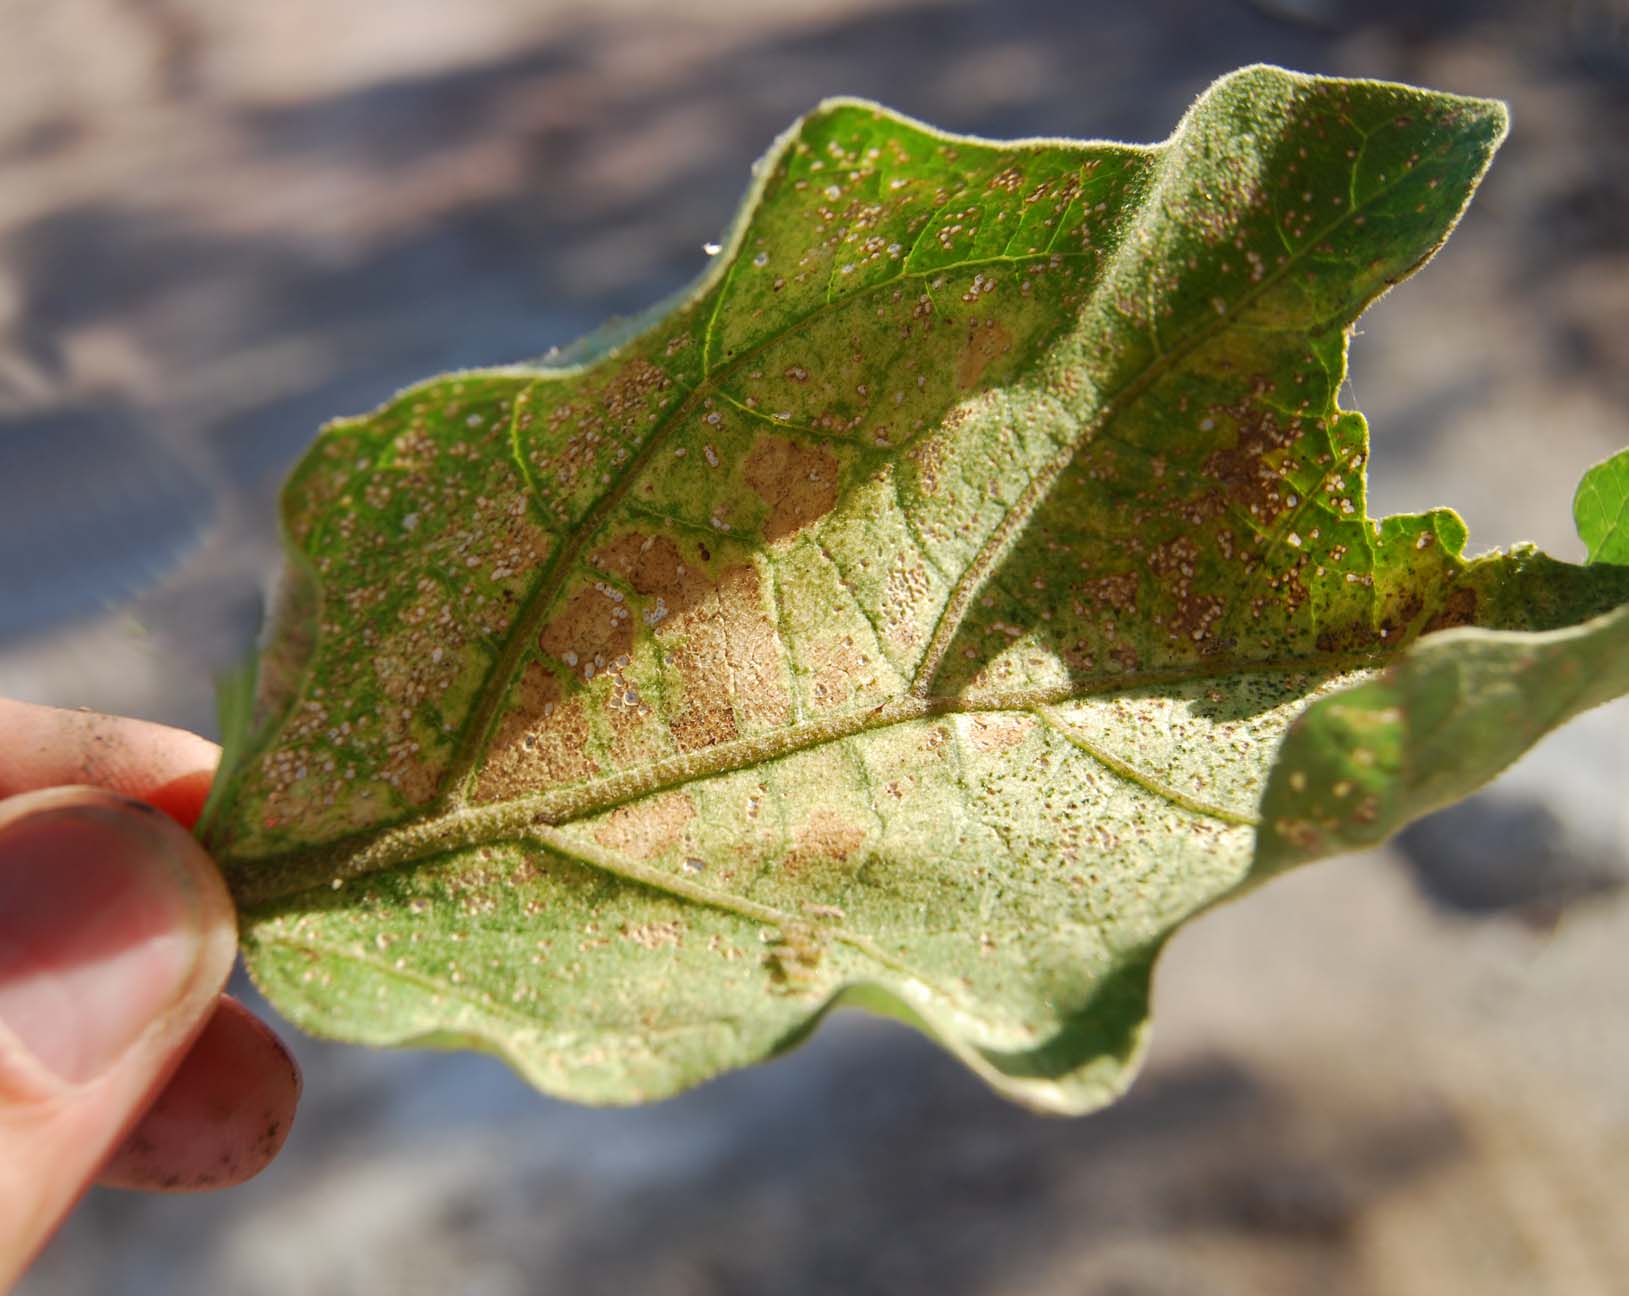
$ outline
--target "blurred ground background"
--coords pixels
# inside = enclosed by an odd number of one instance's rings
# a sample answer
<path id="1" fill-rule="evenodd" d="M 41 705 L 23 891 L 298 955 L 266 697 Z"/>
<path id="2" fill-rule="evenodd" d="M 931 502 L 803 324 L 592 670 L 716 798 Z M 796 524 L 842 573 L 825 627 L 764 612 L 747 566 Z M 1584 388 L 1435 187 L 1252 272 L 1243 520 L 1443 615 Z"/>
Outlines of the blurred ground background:
<path id="1" fill-rule="evenodd" d="M 1623 0 L 921 0 L 461 1 L 8 0 L 0 13 L 0 693 L 213 729 L 211 678 L 250 642 L 274 556 L 276 482 L 324 417 L 367 409 L 407 382 L 452 367 L 526 359 L 681 286 L 729 218 L 752 161 L 793 117 L 830 93 L 864 94 L 958 131 L 1156 140 L 1213 76 L 1248 61 L 1403 80 L 1510 100 L 1515 130 L 1467 220 L 1436 264 L 1362 321 L 1348 397 L 1374 424 L 1373 512 L 1456 504 L 1470 521 L 1473 550 L 1527 538 L 1576 558 L 1569 498 L 1581 470 L 1629 439 L 1629 5 Z M 1157 1044 L 1144 1078 L 1118 1108 L 1070 1123 L 1012 1110 L 900 1028 L 841 1018 L 799 1054 L 648 1110 L 599 1113 L 540 1099 L 483 1058 L 369 1053 L 294 1039 L 307 1073 L 306 1104 L 282 1160 L 252 1185 L 210 1198 L 92 1194 L 22 1285 L 27 1296 L 86 1293 L 1084 1293 L 1089 1296 L 1623 1292 L 1629 1265 L 1629 909 L 1615 894 L 1629 870 L 1629 710 L 1619 704 L 1565 731 L 1485 795 L 1414 830 L 1389 851 L 1308 869 L 1190 928 L 1161 967 Z"/>

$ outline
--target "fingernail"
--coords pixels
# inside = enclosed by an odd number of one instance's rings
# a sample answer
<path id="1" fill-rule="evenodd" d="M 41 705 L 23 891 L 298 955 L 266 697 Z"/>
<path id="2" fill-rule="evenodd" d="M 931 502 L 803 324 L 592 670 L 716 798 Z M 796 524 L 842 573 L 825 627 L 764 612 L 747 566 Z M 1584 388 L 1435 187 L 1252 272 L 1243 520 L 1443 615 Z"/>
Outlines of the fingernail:
<path id="1" fill-rule="evenodd" d="M 103 1073 L 187 987 L 202 948 L 202 909 L 196 885 L 174 839 L 183 831 L 156 812 L 122 799 L 81 789 L 59 789 L 16 797 L 0 806 L 0 1024 L 46 1071 L 68 1082 L 83 1082 Z"/>

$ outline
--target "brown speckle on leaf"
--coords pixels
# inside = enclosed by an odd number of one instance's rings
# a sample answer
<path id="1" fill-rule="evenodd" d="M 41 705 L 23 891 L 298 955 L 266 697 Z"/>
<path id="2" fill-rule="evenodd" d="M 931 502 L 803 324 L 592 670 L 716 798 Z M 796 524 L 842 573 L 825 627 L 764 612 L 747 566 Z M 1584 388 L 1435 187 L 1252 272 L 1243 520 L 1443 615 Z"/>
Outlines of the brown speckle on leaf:
<path id="1" fill-rule="evenodd" d="M 684 924 L 680 919 L 625 925 L 620 932 L 625 939 L 649 949 L 678 946 L 683 935 Z"/>

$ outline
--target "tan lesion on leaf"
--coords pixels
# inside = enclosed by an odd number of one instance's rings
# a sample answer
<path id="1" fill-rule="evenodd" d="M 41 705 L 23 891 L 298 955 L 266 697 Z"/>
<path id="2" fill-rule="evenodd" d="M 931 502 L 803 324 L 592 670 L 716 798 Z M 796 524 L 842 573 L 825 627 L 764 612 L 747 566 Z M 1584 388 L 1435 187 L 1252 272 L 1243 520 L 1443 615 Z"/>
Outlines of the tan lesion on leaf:
<path id="1" fill-rule="evenodd" d="M 493 563 L 486 573 L 493 581 L 505 581 L 517 576 L 528 575 L 542 567 L 554 550 L 554 537 L 540 526 L 532 516 L 524 492 L 518 490 L 476 500 L 480 556 Z"/>
<path id="2" fill-rule="evenodd" d="M 605 543 L 591 555 L 597 567 L 626 581 L 646 601 L 638 615 L 660 643 L 665 671 L 676 677 L 676 688 L 670 688 L 670 732 L 680 751 L 690 751 L 739 738 L 743 726 L 756 731 L 789 722 L 791 709 L 778 634 L 765 605 L 759 570 L 751 562 L 724 566 L 714 577 L 707 568 L 708 558 L 687 555 L 669 536 L 628 531 Z"/>
<path id="3" fill-rule="evenodd" d="M 870 659 L 856 645 L 852 637 L 845 635 L 840 638 L 830 639 L 812 646 L 808 655 L 812 679 L 811 700 L 816 709 L 825 710 L 846 705 L 862 683 L 869 680 Z"/>
<path id="4" fill-rule="evenodd" d="M 372 670 L 382 692 L 392 703 L 411 708 L 442 699 L 464 666 L 468 640 L 452 596 L 439 582 L 424 574 L 415 583 L 415 597 L 397 613 L 395 625 L 383 641 L 372 645 Z"/>
<path id="5" fill-rule="evenodd" d="M 686 559 L 675 542 L 667 536 L 633 530 L 622 533 L 593 552 L 590 559 L 596 567 L 625 581 L 640 595 L 660 601 L 660 615 L 656 603 L 646 609 L 645 621 L 659 632 L 669 617 L 687 613 L 711 591 L 712 583 L 699 561 Z"/>
<path id="6" fill-rule="evenodd" d="M 977 750 L 984 753 L 1007 751 L 1019 746 L 1038 724 L 1034 717 L 1020 714 L 981 714 L 970 717 L 967 733 L 969 742 Z"/>
<path id="7" fill-rule="evenodd" d="M 992 318 L 982 321 L 976 319 L 969 322 L 967 338 L 957 362 L 957 381 L 962 388 L 969 389 L 978 385 L 991 363 L 1012 350 L 1013 336 L 999 321 Z"/>
<path id="8" fill-rule="evenodd" d="M 581 693 L 567 699 L 561 683 L 543 664 L 533 661 L 525 668 L 485 759 L 475 793 L 476 801 L 507 799 L 590 777 L 600 770 L 588 753 L 590 725 Z"/>
<path id="9" fill-rule="evenodd" d="M 1148 565 L 1160 597 L 1159 625 L 1167 639 L 1180 641 L 1184 645 L 1214 646 L 1215 631 L 1221 624 L 1227 605 L 1220 596 L 1205 591 L 1200 584 L 1203 576 L 1202 557 L 1198 544 L 1189 535 L 1179 535 L 1152 548 L 1149 554 Z"/>
<path id="10" fill-rule="evenodd" d="M 732 691 L 738 711 L 754 728 L 786 724 L 791 718 L 791 706 L 785 680 L 778 634 L 764 607 L 758 568 L 749 564 L 726 569 L 721 575 L 717 595 L 720 611 L 714 627 L 730 666 Z"/>
<path id="11" fill-rule="evenodd" d="M 670 720 L 670 731 L 680 751 L 693 751 L 731 741 L 739 736 L 739 728 L 729 699 L 727 680 L 717 673 L 722 664 L 722 655 L 712 650 L 711 644 L 699 649 L 688 641 L 668 651 L 665 663 L 683 680 L 683 697 Z"/>
<path id="12" fill-rule="evenodd" d="M 812 814 L 804 825 L 794 832 L 792 849 L 785 855 L 784 868 L 788 873 L 799 873 L 817 865 L 844 864 L 859 850 L 866 838 L 864 830 L 834 811 L 820 808 Z"/>
<path id="13" fill-rule="evenodd" d="M 763 436 L 756 441 L 745 463 L 745 480 L 770 508 L 762 526 L 765 539 L 773 543 L 790 537 L 830 512 L 836 503 L 839 465 L 834 455 L 819 447 L 806 447 L 780 436 Z"/>
<path id="14" fill-rule="evenodd" d="M 682 840 L 685 828 L 695 816 L 695 808 L 690 796 L 680 790 L 653 796 L 618 808 L 596 827 L 594 835 L 597 842 L 608 849 L 646 861 L 662 856 Z"/>
<path id="15" fill-rule="evenodd" d="M 629 653 L 633 643 L 632 613 L 623 599 L 607 588 L 584 585 L 573 592 L 539 635 L 539 648 L 560 662 L 586 682 Z"/>
<path id="16" fill-rule="evenodd" d="M 802 923 L 789 923 L 781 928 L 768 943 L 763 962 L 777 991 L 783 994 L 808 994 L 818 990 L 820 968 L 828 942 L 816 926 Z"/>
<path id="17" fill-rule="evenodd" d="M 606 387 L 600 402 L 608 415 L 617 420 L 625 419 L 629 415 L 646 411 L 650 397 L 666 390 L 671 381 L 665 372 L 644 358 L 636 357 L 629 362 Z"/>
<path id="18" fill-rule="evenodd" d="M 906 459 L 914 469 L 915 487 L 924 495 L 932 497 L 940 492 L 940 474 L 944 467 L 948 446 L 948 435 L 941 433 L 923 437 L 906 451 Z"/>
<path id="19" fill-rule="evenodd" d="M 738 738 L 743 722 L 755 730 L 786 724 L 791 719 L 791 703 L 786 686 L 778 636 L 763 604 L 759 571 L 751 563 L 724 568 L 709 596 L 675 615 L 669 634 L 675 643 L 666 651 L 666 663 L 682 681 L 682 701 L 672 721 L 673 736 L 681 750 L 693 750 Z"/>

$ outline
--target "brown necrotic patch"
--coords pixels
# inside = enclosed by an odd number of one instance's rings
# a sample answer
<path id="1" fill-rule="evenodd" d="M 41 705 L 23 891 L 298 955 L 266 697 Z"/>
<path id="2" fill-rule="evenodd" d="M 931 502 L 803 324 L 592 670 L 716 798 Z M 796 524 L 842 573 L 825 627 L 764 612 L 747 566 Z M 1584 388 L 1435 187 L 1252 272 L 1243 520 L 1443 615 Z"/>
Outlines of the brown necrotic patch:
<path id="1" fill-rule="evenodd" d="M 713 585 L 699 556 L 687 559 L 675 542 L 667 536 L 628 531 L 593 552 L 591 560 L 598 568 L 623 580 L 639 594 L 652 600 L 644 610 L 643 622 L 659 629 L 668 616 L 686 613 L 711 592 Z"/>
<path id="2" fill-rule="evenodd" d="M 792 873 L 804 872 L 813 866 L 843 864 L 863 845 L 866 834 L 862 829 L 836 812 L 822 809 L 814 812 L 803 827 L 795 831 L 793 847 L 785 857 L 785 869 Z"/>
<path id="3" fill-rule="evenodd" d="M 996 752 L 1009 750 L 1020 745 L 1038 723 L 1033 716 L 1014 714 L 992 714 L 971 716 L 968 727 L 968 739 L 972 746 L 980 752 Z"/>
<path id="4" fill-rule="evenodd" d="M 629 531 L 600 547 L 591 557 L 596 566 L 628 583 L 642 599 L 638 617 L 660 643 L 672 738 L 681 751 L 692 751 L 787 723 L 792 715 L 779 638 L 766 606 L 759 571 L 752 563 L 715 566 L 700 545 L 689 551 L 667 536 Z"/>
<path id="5" fill-rule="evenodd" d="M 666 663 L 679 676 L 681 701 L 671 723 L 674 740 L 683 751 L 736 739 L 743 730 L 760 731 L 787 723 L 792 715 L 776 631 L 764 606 L 758 568 L 749 564 L 724 568 L 709 596 L 673 616 L 671 624 L 657 627 L 675 641 L 666 652 Z"/>
<path id="6" fill-rule="evenodd" d="M 961 388 L 968 389 L 977 386 L 992 362 L 1011 351 L 1013 344 L 1012 334 L 993 318 L 982 321 L 974 320 L 969 323 L 966 342 L 958 359 L 957 379 Z"/>
<path id="7" fill-rule="evenodd" d="M 1422 633 L 1433 633 L 1440 630 L 1474 624 L 1477 612 L 1477 595 L 1473 589 L 1462 586 L 1451 593 L 1441 607 L 1423 628 Z"/>
<path id="8" fill-rule="evenodd" d="M 559 612 L 544 628 L 538 638 L 541 650 L 562 663 L 586 682 L 629 653 L 633 638 L 632 624 L 633 614 L 621 592 L 601 582 L 579 588 L 570 595 Z"/>
<path id="9" fill-rule="evenodd" d="M 817 709 L 826 710 L 846 704 L 856 691 L 857 685 L 867 678 L 870 660 L 856 645 L 852 637 L 846 635 L 841 638 L 817 643 L 807 652 L 812 678 L 811 699 Z"/>
<path id="10" fill-rule="evenodd" d="M 694 804 L 686 793 L 676 791 L 658 795 L 616 808 L 595 830 L 595 839 L 604 847 L 641 860 L 653 860 L 665 854 L 681 840 L 686 826 L 695 816 Z"/>
<path id="11" fill-rule="evenodd" d="M 754 444 L 745 464 L 745 480 L 770 508 L 763 524 L 763 535 L 770 543 L 786 539 L 830 512 L 836 503 L 839 465 L 836 457 L 821 448 L 804 446 L 779 436 L 763 436 Z"/>
<path id="12" fill-rule="evenodd" d="M 590 728 L 581 693 L 568 699 L 560 681 L 542 664 L 534 661 L 525 668 L 486 757 L 475 793 L 476 801 L 507 799 L 539 792 L 554 786 L 579 781 L 599 772 L 588 752 Z"/>
<path id="13" fill-rule="evenodd" d="M 1289 488 L 1276 461 L 1302 435 L 1299 418 L 1284 426 L 1272 411 L 1259 408 L 1247 400 L 1230 407 L 1217 407 L 1207 421 L 1218 415 L 1233 419 L 1237 432 L 1234 444 L 1214 450 L 1202 463 L 1205 477 L 1218 485 L 1227 502 L 1261 526 L 1273 523 L 1285 509 Z"/>

